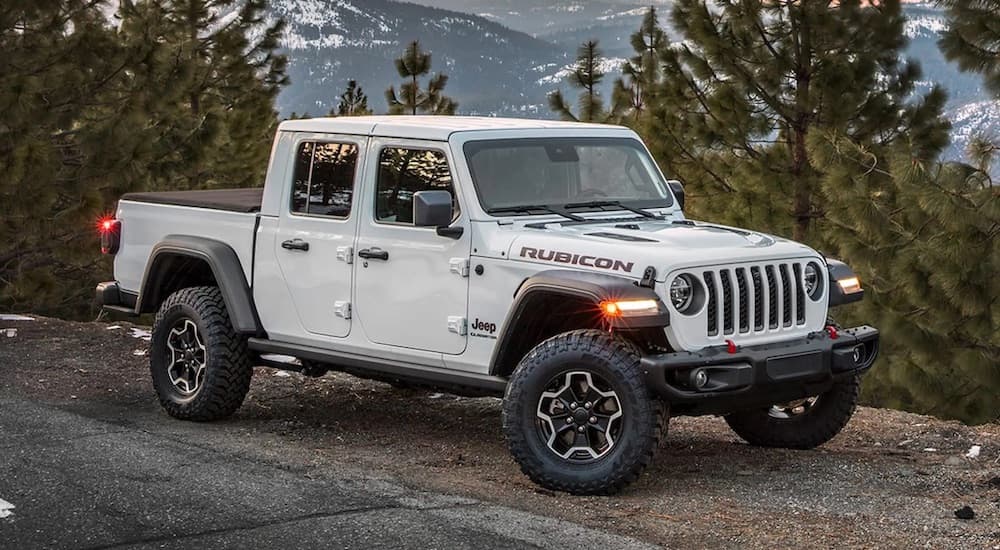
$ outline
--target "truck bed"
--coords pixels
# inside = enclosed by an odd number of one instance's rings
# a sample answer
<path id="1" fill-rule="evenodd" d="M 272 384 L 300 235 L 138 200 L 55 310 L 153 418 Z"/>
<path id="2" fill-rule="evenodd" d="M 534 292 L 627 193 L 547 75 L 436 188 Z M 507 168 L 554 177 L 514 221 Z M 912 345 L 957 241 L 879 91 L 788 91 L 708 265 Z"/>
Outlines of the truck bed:
<path id="1" fill-rule="evenodd" d="M 177 234 L 203 236 L 230 246 L 240 259 L 246 278 L 250 282 L 256 221 L 259 215 L 262 193 L 262 189 L 232 189 L 224 190 L 135 193 L 124 195 L 117 205 L 116 218 L 121 221 L 120 248 L 114 259 L 116 278 L 122 290 L 138 293 L 153 247 Z"/>
<path id="2" fill-rule="evenodd" d="M 250 213 L 260 212 L 264 188 L 243 188 L 241 189 L 202 190 L 185 191 L 129 193 L 122 196 L 120 200 L 127 201 L 222 210 L 231 212 Z"/>

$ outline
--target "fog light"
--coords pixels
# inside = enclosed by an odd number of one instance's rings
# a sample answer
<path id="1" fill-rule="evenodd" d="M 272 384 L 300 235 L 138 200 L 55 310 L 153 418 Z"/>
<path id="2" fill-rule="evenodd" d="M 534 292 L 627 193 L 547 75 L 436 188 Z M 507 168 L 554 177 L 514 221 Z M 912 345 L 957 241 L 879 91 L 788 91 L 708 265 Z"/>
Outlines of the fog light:
<path id="1" fill-rule="evenodd" d="M 704 388 L 708 384 L 709 378 L 707 372 L 703 369 L 697 369 L 692 371 L 690 377 L 690 382 L 692 386 L 699 390 Z"/>

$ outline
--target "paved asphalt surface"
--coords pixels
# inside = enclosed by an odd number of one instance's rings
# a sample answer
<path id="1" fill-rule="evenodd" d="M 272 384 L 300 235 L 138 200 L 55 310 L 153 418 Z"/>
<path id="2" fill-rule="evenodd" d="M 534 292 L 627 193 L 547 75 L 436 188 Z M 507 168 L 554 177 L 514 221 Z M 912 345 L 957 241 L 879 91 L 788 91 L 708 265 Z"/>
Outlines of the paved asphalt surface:
<path id="1" fill-rule="evenodd" d="M 345 464 L 342 469 L 313 467 L 307 455 L 239 434 L 222 426 L 163 421 L 161 416 L 86 402 L 71 411 L 31 401 L 8 392 L 0 393 L 0 517 L 5 501 L 15 506 L 8 517 L 0 519 L 0 548 L 225 548 L 229 547 L 350 548 L 559 548 L 584 542 L 591 548 L 642 547 L 638 541 L 588 529 L 576 524 L 471 499 L 408 489 L 389 480 L 372 477 Z"/>

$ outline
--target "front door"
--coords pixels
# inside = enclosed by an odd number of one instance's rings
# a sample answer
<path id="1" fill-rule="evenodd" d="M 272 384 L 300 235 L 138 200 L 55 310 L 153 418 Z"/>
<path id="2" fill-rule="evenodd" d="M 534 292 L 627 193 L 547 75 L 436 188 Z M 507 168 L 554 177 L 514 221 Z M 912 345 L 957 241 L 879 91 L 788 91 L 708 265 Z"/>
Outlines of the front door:
<path id="1" fill-rule="evenodd" d="M 352 138 L 339 139 L 328 136 L 303 137 L 296 145 L 296 154 L 290 195 L 281 212 L 275 246 L 275 255 L 303 328 L 308 333 L 340 337 L 348 336 L 351 326 L 351 300 L 353 269 L 352 245 L 356 234 L 358 216 L 354 204 L 355 183 L 360 180 L 361 154 L 366 142 Z"/>
<path id="2" fill-rule="evenodd" d="M 355 271 L 357 317 L 367 338 L 376 343 L 448 354 L 460 354 L 466 347 L 468 284 L 468 260 L 471 248 L 469 230 L 458 236 L 440 236 L 435 228 L 417 227 L 413 225 L 413 194 L 425 190 L 446 190 L 452 193 L 454 208 L 453 227 L 461 226 L 465 219 L 459 204 L 445 147 L 436 143 L 406 142 L 379 140 L 372 143 L 369 169 L 376 183 L 367 189 L 357 244 Z"/>

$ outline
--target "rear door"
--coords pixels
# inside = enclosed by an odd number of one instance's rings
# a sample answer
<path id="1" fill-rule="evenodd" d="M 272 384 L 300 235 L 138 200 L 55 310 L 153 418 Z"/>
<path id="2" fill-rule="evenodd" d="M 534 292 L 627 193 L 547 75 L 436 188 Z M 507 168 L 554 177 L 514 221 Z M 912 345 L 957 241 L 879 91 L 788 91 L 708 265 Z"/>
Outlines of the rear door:
<path id="1" fill-rule="evenodd" d="M 468 288 L 468 263 L 471 247 L 470 231 L 452 179 L 452 171 L 446 143 L 382 139 L 373 140 L 368 166 L 375 185 L 366 188 L 357 244 L 356 287 L 357 316 L 368 339 L 376 343 L 448 354 L 460 354 L 466 348 Z M 465 225 L 466 231 L 456 238 L 439 235 L 434 227 L 416 227 L 413 223 L 413 194 L 423 190 L 446 190 L 452 193 L 454 213 L 452 227 Z"/>
<path id="2" fill-rule="evenodd" d="M 353 136 L 303 135 L 296 143 L 291 185 L 280 215 L 275 244 L 275 255 L 303 329 L 310 333 L 327 336 L 346 337 L 351 329 L 351 310 L 353 245 L 356 234 L 358 217 L 354 193 L 362 176 L 363 156 L 367 140 Z"/>

